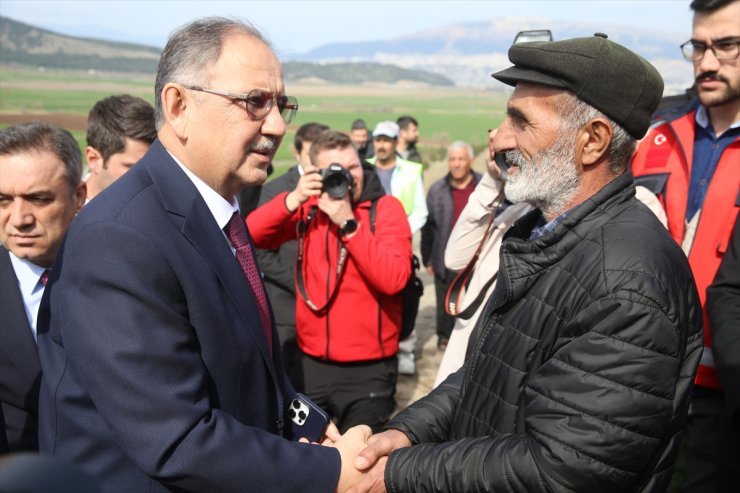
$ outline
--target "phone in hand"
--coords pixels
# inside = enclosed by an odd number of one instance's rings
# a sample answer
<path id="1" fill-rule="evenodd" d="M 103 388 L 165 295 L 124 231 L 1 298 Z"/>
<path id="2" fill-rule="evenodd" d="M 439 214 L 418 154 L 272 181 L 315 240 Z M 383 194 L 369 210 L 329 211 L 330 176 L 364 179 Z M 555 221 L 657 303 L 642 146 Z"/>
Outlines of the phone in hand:
<path id="1" fill-rule="evenodd" d="M 312 442 L 320 442 L 323 438 L 329 423 L 329 417 L 327 413 L 307 397 L 301 393 L 297 393 L 295 397 L 290 403 L 287 412 L 288 436 L 291 440 L 296 441 L 305 438 Z"/>

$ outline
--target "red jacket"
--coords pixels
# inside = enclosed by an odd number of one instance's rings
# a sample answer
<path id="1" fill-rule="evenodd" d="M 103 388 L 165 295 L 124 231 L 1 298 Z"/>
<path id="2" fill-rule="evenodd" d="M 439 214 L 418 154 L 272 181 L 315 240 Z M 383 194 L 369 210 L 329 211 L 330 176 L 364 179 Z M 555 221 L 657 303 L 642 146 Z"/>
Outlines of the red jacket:
<path id="1" fill-rule="evenodd" d="M 728 244 L 739 208 L 740 176 L 740 137 L 737 137 L 724 151 L 711 180 L 688 257 L 699 293 L 704 313 L 704 336 L 705 348 L 695 381 L 697 385 L 719 389 L 720 385 L 714 366 L 711 348 L 711 332 L 705 307 L 707 287 L 711 284 Z M 669 230 L 674 240 L 681 244 L 685 234 L 685 218 L 691 173 L 695 128 L 695 110 L 684 111 L 674 118 L 667 119 L 653 128 L 640 144 L 633 159 L 632 168 L 636 183 L 645 186 L 658 196 L 666 211 Z"/>
<path id="2" fill-rule="evenodd" d="M 402 303 L 400 294 L 411 274 L 411 233 L 402 204 L 394 197 L 386 195 L 379 198 L 377 203 L 375 233 L 371 233 L 369 217 L 370 200 L 355 205 L 353 212 L 359 224 L 355 234 L 345 241 L 348 257 L 333 300 L 328 309 L 323 312 L 312 311 L 299 294 L 296 306 L 297 342 L 302 351 L 311 356 L 334 362 L 350 362 L 372 360 L 393 356 L 397 353 L 401 321 Z M 323 306 L 336 285 L 336 271 L 340 249 L 338 227 L 329 221 L 328 217 L 319 211 L 311 222 L 305 236 L 303 269 L 306 288 L 309 298 L 319 307 Z M 315 198 L 308 201 L 292 214 L 284 207 L 287 192 L 279 195 L 250 214 L 246 222 L 256 247 L 274 249 L 285 241 L 297 238 L 297 223 L 306 217 L 311 206 L 318 202 Z"/>

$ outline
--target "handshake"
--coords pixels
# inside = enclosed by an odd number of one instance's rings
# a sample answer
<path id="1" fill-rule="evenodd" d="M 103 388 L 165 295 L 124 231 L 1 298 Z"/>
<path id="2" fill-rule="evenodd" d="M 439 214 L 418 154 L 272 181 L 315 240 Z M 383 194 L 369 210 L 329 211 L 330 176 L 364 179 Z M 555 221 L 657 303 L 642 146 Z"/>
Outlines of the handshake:
<path id="1" fill-rule="evenodd" d="M 341 472 L 336 491 L 340 493 L 382 493 L 386 491 L 384 480 L 385 467 L 388 456 L 392 451 L 402 448 L 412 446 L 410 441 L 405 434 L 397 430 L 389 430 L 373 435 L 369 427 L 364 425 L 354 426 L 341 435 L 332 423 L 327 431 L 325 439 L 321 445 L 337 448 L 341 457 Z"/>

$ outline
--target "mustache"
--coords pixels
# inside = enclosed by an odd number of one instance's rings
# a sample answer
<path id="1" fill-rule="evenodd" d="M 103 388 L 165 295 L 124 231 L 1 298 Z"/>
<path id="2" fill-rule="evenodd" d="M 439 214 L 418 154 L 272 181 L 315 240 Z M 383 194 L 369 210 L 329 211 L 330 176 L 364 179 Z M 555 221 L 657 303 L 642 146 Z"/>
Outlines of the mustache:
<path id="1" fill-rule="evenodd" d="M 704 72 L 698 75 L 695 79 L 696 82 L 700 82 L 703 80 L 708 79 L 712 79 L 724 82 L 728 82 L 726 78 L 723 76 L 719 75 L 717 71 L 713 71 L 711 72 Z"/>
<path id="2" fill-rule="evenodd" d="M 248 149 L 249 152 L 268 153 L 274 151 L 277 146 L 274 138 L 268 137 L 264 137 L 258 141 L 251 144 Z"/>

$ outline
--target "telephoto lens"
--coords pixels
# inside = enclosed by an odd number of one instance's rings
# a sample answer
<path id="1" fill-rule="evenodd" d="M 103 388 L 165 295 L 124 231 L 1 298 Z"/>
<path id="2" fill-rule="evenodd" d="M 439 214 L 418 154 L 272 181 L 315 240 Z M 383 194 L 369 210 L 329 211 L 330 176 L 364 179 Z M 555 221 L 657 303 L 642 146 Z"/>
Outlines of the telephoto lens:
<path id="1" fill-rule="evenodd" d="M 338 163 L 332 163 L 327 168 L 320 170 L 320 173 L 323 178 L 322 192 L 326 192 L 331 197 L 335 199 L 341 199 L 347 194 L 353 182 L 352 175 Z"/>

